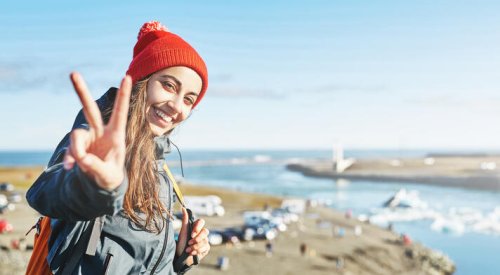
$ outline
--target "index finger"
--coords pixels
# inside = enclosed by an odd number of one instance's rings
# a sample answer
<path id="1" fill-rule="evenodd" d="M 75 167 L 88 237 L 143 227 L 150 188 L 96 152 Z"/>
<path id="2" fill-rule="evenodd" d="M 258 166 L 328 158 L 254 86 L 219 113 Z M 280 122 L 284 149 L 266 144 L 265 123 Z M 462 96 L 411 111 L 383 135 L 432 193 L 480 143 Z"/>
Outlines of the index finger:
<path id="1" fill-rule="evenodd" d="M 131 81 L 131 77 L 127 75 L 123 79 L 120 86 L 120 89 L 118 90 L 110 120 L 109 125 L 111 125 L 111 128 L 115 130 L 123 133 L 125 132 L 128 114 L 129 108 L 130 96 L 132 87 Z"/>
<path id="2" fill-rule="evenodd" d="M 103 123 L 99 108 L 93 99 L 83 79 L 80 74 L 76 72 L 72 72 L 70 76 L 72 82 L 75 90 L 77 93 L 82 104 L 85 117 L 90 127 L 94 129 L 99 137 L 103 132 Z"/>

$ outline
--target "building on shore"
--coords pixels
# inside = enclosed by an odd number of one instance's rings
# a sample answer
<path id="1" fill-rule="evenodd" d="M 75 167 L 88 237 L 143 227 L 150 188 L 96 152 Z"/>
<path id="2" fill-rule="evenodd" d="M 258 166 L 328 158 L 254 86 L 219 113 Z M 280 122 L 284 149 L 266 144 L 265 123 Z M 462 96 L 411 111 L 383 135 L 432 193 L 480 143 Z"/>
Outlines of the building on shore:
<path id="1" fill-rule="evenodd" d="M 355 160 L 356 159 L 352 158 L 344 159 L 344 154 L 343 147 L 341 143 L 335 143 L 333 147 L 333 170 L 337 173 L 341 173 L 345 171 L 347 169 L 354 164 Z"/>

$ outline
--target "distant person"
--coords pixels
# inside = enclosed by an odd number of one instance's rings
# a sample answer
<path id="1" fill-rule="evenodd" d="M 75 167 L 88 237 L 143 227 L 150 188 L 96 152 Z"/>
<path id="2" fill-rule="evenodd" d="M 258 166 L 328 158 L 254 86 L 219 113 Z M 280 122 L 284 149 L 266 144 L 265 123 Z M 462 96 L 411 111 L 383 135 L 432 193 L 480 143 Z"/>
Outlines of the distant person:
<path id="1" fill-rule="evenodd" d="M 345 212 L 345 217 L 346 219 L 350 219 L 352 216 L 352 211 L 353 210 L 349 209 Z"/>
<path id="2" fill-rule="evenodd" d="M 72 72 L 71 80 L 83 106 L 74 123 L 72 131 L 64 137 L 51 157 L 48 167 L 27 192 L 27 200 L 34 209 L 51 219 L 52 230 L 48 248 L 52 273 L 64 271 L 73 274 L 166 274 L 183 273 L 197 262 L 194 256 L 201 260 L 209 253 L 208 231 L 203 220 L 189 221 L 187 211 L 183 207 L 183 219 L 178 241 L 174 240 L 172 182 L 164 173 L 165 156 L 170 150 L 170 135 L 175 128 L 188 118 L 194 109 L 201 101 L 207 89 L 208 75 L 204 61 L 191 45 L 159 23 L 152 21 L 144 24 L 140 30 L 133 52 L 133 58 L 119 88 L 111 88 L 95 103 L 81 75 Z M 83 232 L 93 224 L 99 227 L 100 238 L 96 239 L 95 255 L 87 255 L 80 241 L 87 243 Z M 70 254 L 76 250 L 81 255 L 74 269 L 64 270 Z M 92 221 L 102 216 L 103 224 Z"/>
<path id="3" fill-rule="evenodd" d="M 265 247 L 266 251 L 266 257 L 272 257 L 273 253 L 273 244 L 272 242 L 268 240 L 266 243 Z"/>
<path id="4" fill-rule="evenodd" d="M 300 252 L 302 256 L 305 256 L 307 251 L 307 247 L 306 243 L 301 243 L 300 246 Z"/>
<path id="5" fill-rule="evenodd" d="M 393 231 L 393 223 L 391 222 L 390 221 L 387 228 L 389 231 Z"/>
<path id="6" fill-rule="evenodd" d="M 339 272 L 340 271 L 344 269 L 345 261 L 344 263 L 344 258 L 340 256 L 339 256 L 336 261 L 336 268 Z"/>
<path id="7" fill-rule="evenodd" d="M 344 228 L 339 226 L 335 226 L 334 229 L 334 236 L 338 238 L 343 238 L 345 235 L 345 230 Z"/>
<path id="8" fill-rule="evenodd" d="M 412 241 L 409 235 L 405 234 L 403 234 L 401 235 L 402 239 L 403 245 L 408 246 L 412 244 Z"/>
<path id="9" fill-rule="evenodd" d="M 229 269 L 229 258 L 225 256 L 219 256 L 218 259 L 217 266 L 219 269 L 220 270 L 224 271 Z"/>
<path id="10" fill-rule="evenodd" d="M 354 228 L 354 235 L 357 236 L 361 236 L 362 234 L 362 227 L 358 225 L 357 224 Z"/>

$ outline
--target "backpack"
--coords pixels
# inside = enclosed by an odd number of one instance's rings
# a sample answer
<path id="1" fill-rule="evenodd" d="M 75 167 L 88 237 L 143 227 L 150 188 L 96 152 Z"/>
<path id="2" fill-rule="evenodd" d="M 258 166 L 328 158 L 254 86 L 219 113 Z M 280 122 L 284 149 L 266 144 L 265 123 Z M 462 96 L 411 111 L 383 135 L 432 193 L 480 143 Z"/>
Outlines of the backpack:
<path id="1" fill-rule="evenodd" d="M 52 272 L 47 261 L 48 253 L 48 242 L 51 235 L 51 217 L 44 216 L 39 218 L 37 222 L 26 234 L 27 235 L 34 229 L 36 229 L 32 254 L 27 266 L 26 275 L 52 275 Z M 83 254 L 83 245 L 88 244 L 84 254 L 91 255 L 95 255 L 97 245 L 103 225 L 104 216 L 92 220 L 88 227 L 85 229 L 70 255 L 70 258 L 62 268 L 62 274 L 70 274 L 74 270 Z M 191 233 L 193 228 L 194 218 L 191 210 L 186 207 L 184 203 L 183 196 L 179 188 L 175 179 L 165 163 L 163 167 L 169 179 L 173 184 L 173 188 L 178 200 L 182 207 L 186 208 L 189 218 L 187 239 L 186 244 L 191 238 Z M 184 252 L 179 257 L 179 259 L 175 265 L 178 270 L 188 268 L 182 263 L 190 255 Z M 198 265 L 198 255 L 193 255 L 194 265 Z"/>
<path id="2" fill-rule="evenodd" d="M 31 232 L 31 230 L 36 229 L 32 254 L 28 263 L 26 274 L 29 275 L 45 275 L 52 274 L 52 272 L 47 261 L 48 253 L 48 243 L 52 232 L 51 225 L 51 217 L 44 216 L 39 218 L 36 224 L 29 230 L 27 234 Z M 77 265 L 84 252 L 88 255 L 95 255 L 95 252 L 102 228 L 104 217 L 94 218 L 84 230 L 80 238 L 69 255 L 69 259 L 61 269 L 61 275 L 71 274 L 74 269 Z M 87 247 L 85 251 L 83 248 L 86 243 Z"/>
<path id="3" fill-rule="evenodd" d="M 35 233 L 34 240 L 34 244 L 32 254 L 26 272 L 27 275 L 33 275 L 31 274 L 41 275 L 52 274 L 46 259 L 48 255 L 48 242 L 51 232 L 50 218 L 45 216 L 39 218 L 38 222 L 26 233 L 26 235 L 36 228 L 37 232 Z M 39 255 L 36 257 L 33 255 Z"/>

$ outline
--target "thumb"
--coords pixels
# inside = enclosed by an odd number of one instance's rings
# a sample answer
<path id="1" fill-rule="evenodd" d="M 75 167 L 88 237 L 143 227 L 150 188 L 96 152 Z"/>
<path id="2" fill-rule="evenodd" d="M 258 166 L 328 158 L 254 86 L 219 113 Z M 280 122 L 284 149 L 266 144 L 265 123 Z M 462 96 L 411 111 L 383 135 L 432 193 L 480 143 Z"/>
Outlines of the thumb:
<path id="1" fill-rule="evenodd" d="M 78 163 L 81 169 L 87 174 L 91 176 L 100 187 L 106 189 L 113 189 L 117 187 L 122 181 L 116 173 L 110 173 L 105 164 L 101 159 L 92 154 L 88 154 Z"/>
<path id="2" fill-rule="evenodd" d="M 178 256 L 181 255 L 184 250 L 185 249 L 188 236 L 188 229 L 189 219 L 187 211 L 183 206 L 182 211 L 183 214 L 182 219 L 182 225 L 179 234 L 179 236 L 177 244 L 176 253 Z"/>

